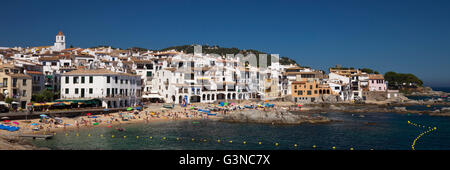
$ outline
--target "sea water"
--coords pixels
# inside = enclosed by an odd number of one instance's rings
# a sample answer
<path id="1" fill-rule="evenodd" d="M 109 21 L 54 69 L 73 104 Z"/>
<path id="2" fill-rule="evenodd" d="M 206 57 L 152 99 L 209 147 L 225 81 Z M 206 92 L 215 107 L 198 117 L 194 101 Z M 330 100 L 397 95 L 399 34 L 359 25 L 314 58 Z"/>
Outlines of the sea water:
<path id="1" fill-rule="evenodd" d="M 52 149 L 99 150 L 177 150 L 314 150 L 331 150 L 333 146 L 338 150 L 347 150 L 351 148 L 358 150 L 410 150 L 414 139 L 421 133 L 435 127 L 438 129 L 427 133 L 418 139 L 415 145 L 415 150 L 450 150 L 450 117 L 433 116 L 414 114 L 374 113 L 353 114 L 349 113 L 326 113 L 320 115 L 328 117 L 334 121 L 330 123 L 322 124 L 278 125 L 243 123 L 233 123 L 205 120 L 201 121 L 185 120 L 122 125 L 127 130 L 121 133 L 113 128 L 101 127 L 81 130 L 78 132 L 74 131 L 57 133 L 51 140 L 33 140 L 34 144 Z M 426 127 L 418 127 L 407 123 L 409 121 Z"/>

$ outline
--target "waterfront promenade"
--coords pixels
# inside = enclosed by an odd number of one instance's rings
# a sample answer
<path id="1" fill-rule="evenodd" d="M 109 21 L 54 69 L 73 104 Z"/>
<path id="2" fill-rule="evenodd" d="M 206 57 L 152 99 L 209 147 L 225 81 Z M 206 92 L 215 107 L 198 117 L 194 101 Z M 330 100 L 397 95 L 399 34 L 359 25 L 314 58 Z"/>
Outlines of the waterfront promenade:
<path id="1" fill-rule="evenodd" d="M 94 115 L 96 114 L 100 114 L 111 113 L 122 111 L 126 111 L 127 107 L 123 107 L 121 108 L 112 108 L 108 109 L 102 108 L 94 108 L 76 109 L 68 110 L 50 111 L 32 112 L 31 114 L 27 111 L 18 112 L 14 112 L 0 113 L 0 117 L 8 117 L 10 121 L 11 120 L 28 119 L 32 119 L 39 118 L 41 114 L 44 114 L 53 117 L 73 117 L 87 115 L 85 114 L 90 113 Z"/>

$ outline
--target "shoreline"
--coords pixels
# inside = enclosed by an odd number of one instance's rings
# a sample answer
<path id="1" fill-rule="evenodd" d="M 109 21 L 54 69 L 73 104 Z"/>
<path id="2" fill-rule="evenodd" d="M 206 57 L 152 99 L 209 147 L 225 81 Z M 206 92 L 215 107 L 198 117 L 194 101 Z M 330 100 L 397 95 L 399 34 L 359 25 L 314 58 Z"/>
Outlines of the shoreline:
<path id="1" fill-rule="evenodd" d="M 20 127 L 20 131 L 11 132 L 4 130 L 0 131 L 0 150 L 32 150 L 49 149 L 47 148 L 39 148 L 27 140 L 20 137 L 19 136 L 23 134 L 44 134 L 51 135 L 56 133 L 75 132 L 92 128 L 119 128 L 123 125 L 146 123 L 165 122 L 181 120 L 201 120 L 205 119 L 214 120 L 220 118 L 207 116 L 198 112 L 195 110 L 189 110 L 178 106 L 173 109 L 164 109 L 157 106 L 153 106 L 140 111 L 136 114 L 129 111 L 119 112 L 107 114 L 101 114 L 89 116 L 79 116 L 71 118 L 61 117 L 63 124 L 70 124 L 70 126 L 58 125 L 51 123 L 41 123 L 39 119 L 17 120 L 12 121 L 20 124 L 6 124 L 12 126 L 12 125 Z M 123 121 L 120 112 L 127 116 L 127 121 Z M 39 131 L 32 131 L 35 127 L 39 127 Z M 35 123 L 40 125 L 33 126 L 34 122 Z M 50 117 L 50 121 L 55 120 Z M 186 113 L 183 112 L 186 109 Z M 76 126 L 77 122 L 79 126 Z M 96 125 L 93 123 L 99 123 Z"/>
<path id="2" fill-rule="evenodd" d="M 23 150 L 32 150 L 49 149 L 36 147 L 30 142 L 25 139 L 21 139 L 18 135 L 25 134 L 51 134 L 65 132 L 75 132 L 92 128 L 115 128 L 130 124 L 163 122 L 191 120 L 208 120 L 228 122 L 224 120 L 224 117 L 235 113 L 246 112 L 245 110 L 250 110 L 270 112 L 275 112 L 278 110 L 284 110 L 295 115 L 305 115 L 319 113 L 328 113 L 332 112 L 353 113 L 378 112 L 381 113 L 412 114 L 427 114 L 431 116 L 450 116 L 450 109 L 447 109 L 443 112 L 439 112 L 427 110 L 406 110 L 404 106 L 421 105 L 430 104 L 444 106 L 450 106 L 450 102 L 422 102 L 421 104 L 404 102 L 402 103 L 370 103 L 364 104 L 342 103 L 332 103 L 306 104 L 299 108 L 295 107 L 291 109 L 293 102 L 274 102 L 275 108 L 263 109 L 249 109 L 230 111 L 224 116 L 221 112 L 217 112 L 217 116 L 207 116 L 203 113 L 176 105 L 173 109 L 168 109 L 162 108 L 162 104 L 158 105 L 152 105 L 135 114 L 129 111 L 104 114 L 92 115 L 90 119 L 86 116 L 81 116 L 70 118 L 62 117 L 64 124 L 72 124 L 65 127 L 61 125 L 41 124 L 38 119 L 20 120 L 16 120 L 19 124 L 20 130 L 15 132 L 0 131 L 0 150 L 8 150 L 12 149 Z M 333 120 L 327 121 L 318 121 L 303 119 L 301 123 L 319 124 L 333 122 Z M 127 121 L 122 121 L 119 113 L 127 113 L 123 115 L 131 115 L 134 116 Z M 32 123 L 39 123 L 43 128 L 36 132 L 31 129 L 36 126 L 31 126 Z M 237 121 L 236 123 L 258 123 L 271 124 L 270 122 L 266 123 L 258 121 Z M 212 104 L 194 104 L 190 106 L 201 108 Z M 258 104 L 258 102 L 245 101 L 238 104 L 240 105 L 247 104 Z M 79 128 L 74 124 L 79 121 Z M 99 125 L 92 125 L 97 121 Z M 93 115 L 97 118 L 92 118 Z"/>

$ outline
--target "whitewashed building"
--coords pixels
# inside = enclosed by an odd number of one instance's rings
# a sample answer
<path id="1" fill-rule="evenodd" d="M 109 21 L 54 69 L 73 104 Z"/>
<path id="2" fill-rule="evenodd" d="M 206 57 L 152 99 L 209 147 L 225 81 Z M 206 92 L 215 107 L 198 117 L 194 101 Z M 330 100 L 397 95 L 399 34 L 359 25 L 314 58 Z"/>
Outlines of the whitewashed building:
<path id="1" fill-rule="evenodd" d="M 135 105 L 140 104 L 141 90 L 141 83 L 140 76 L 126 73 L 118 73 L 105 69 L 86 70 L 78 69 L 61 75 L 61 99 L 98 99 L 102 101 L 102 107 L 111 108 L 135 106 Z"/>

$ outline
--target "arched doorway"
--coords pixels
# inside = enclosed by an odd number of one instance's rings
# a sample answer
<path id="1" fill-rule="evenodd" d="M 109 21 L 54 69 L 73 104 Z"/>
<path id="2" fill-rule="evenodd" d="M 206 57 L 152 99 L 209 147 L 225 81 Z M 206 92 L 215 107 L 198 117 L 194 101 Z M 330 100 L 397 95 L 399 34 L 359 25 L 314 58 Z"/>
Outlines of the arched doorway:
<path id="1" fill-rule="evenodd" d="M 225 94 L 221 93 L 220 93 L 218 94 L 217 95 L 217 100 L 224 100 L 225 98 Z"/>

